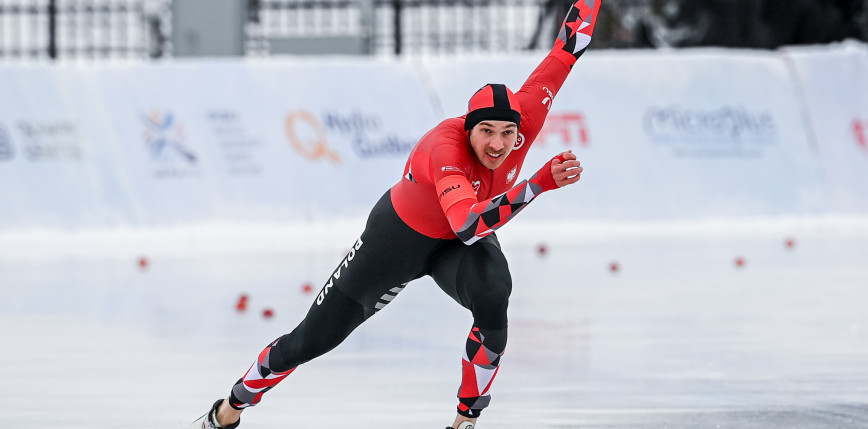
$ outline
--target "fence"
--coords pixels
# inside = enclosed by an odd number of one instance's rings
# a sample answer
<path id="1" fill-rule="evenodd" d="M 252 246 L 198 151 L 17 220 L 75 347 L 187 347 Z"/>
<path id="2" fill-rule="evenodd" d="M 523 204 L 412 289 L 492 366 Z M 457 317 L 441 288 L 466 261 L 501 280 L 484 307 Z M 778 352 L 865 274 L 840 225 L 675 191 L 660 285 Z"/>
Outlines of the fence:
<path id="1" fill-rule="evenodd" d="M 245 50 L 246 55 L 265 56 L 278 53 L 276 40 L 295 37 L 342 37 L 346 40 L 363 39 L 368 45 L 367 53 L 379 56 L 492 52 L 505 53 L 548 47 L 571 0 L 236 0 L 247 6 Z M 173 56 L 172 19 L 173 0 L 0 0 L 0 60 L 42 60 L 147 59 Z M 769 11 L 769 6 L 785 0 L 737 0 L 698 2 L 691 0 L 608 0 L 603 3 L 592 48 L 622 48 L 707 45 L 773 48 L 786 43 L 823 43 L 836 38 L 828 34 L 826 39 L 805 39 L 806 35 L 820 37 L 819 32 L 794 34 L 792 39 L 769 40 L 784 33 L 778 26 L 787 18 Z M 839 35 L 868 40 L 868 0 L 851 0 L 847 9 L 829 11 L 813 18 L 824 18 L 827 29 L 851 29 Z M 787 15 L 810 14 L 811 9 L 794 10 Z M 725 15 L 714 7 L 728 4 Z M 736 28 L 735 21 L 748 25 L 749 29 Z M 752 4 L 751 12 L 737 5 Z M 746 40 L 749 34 L 756 40 Z"/>
<path id="2" fill-rule="evenodd" d="M 0 59 L 26 59 L 31 60 L 72 58 L 76 59 L 135 58 L 144 58 L 161 55 L 160 46 L 163 42 L 158 23 L 146 13 L 146 2 L 139 0 L 108 0 L 94 1 L 72 0 L 2 0 L 0 4 Z"/>
<path id="3" fill-rule="evenodd" d="M 490 52 L 513 52 L 541 47 L 551 42 L 556 26 L 569 4 L 566 0 L 246 0 L 248 12 L 246 29 L 246 54 L 260 56 L 273 55 L 272 41 L 289 37 L 343 36 L 366 38 L 370 44 L 369 53 L 380 56 Z M 172 56 L 172 0 L 0 0 L 0 60 L 139 60 Z M 620 21 L 632 19 L 624 11 L 647 0 L 609 1 L 609 9 L 621 15 Z M 597 46 L 607 46 L 604 35 L 596 40 Z M 612 46 L 623 47 L 631 43 L 617 40 Z"/>
<path id="4" fill-rule="evenodd" d="M 525 49 L 536 25 L 537 17 L 544 4 L 536 0 L 381 0 L 281 1 L 262 1 L 259 11 L 262 38 L 266 40 L 295 35 L 359 35 L 370 38 L 371 53 L 383 55 L 445 54 L 475 52 L 511 52 Z M 360 24 L 366 21 L 369 28 L 360 28 Z"/>

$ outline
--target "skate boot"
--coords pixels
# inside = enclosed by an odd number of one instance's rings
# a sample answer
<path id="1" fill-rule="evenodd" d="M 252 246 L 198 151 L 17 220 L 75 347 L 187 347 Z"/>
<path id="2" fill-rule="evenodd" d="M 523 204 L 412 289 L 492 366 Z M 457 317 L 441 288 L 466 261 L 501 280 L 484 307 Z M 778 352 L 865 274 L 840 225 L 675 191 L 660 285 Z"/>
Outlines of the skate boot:
<path id="1" fill-rule="evenodd" d="M 473 423 L 469 421 L 464 421 L 459 424 L 456 428 L 448 427 L 445 429 L 474 429 L 474 427 L 475 427 Z"/>
<path id="2" fill-rule="evenodd" d="M 217 411 L 220 405 L 224 401 L 221 399 L 216 401 L 212 407 L 212 409 L 188 426 L 187 429 L 234 429 L 238 427 L 240 423 L 240 420 L 230 425 L 224 426 L 220 426 L 217 421 Z"/>

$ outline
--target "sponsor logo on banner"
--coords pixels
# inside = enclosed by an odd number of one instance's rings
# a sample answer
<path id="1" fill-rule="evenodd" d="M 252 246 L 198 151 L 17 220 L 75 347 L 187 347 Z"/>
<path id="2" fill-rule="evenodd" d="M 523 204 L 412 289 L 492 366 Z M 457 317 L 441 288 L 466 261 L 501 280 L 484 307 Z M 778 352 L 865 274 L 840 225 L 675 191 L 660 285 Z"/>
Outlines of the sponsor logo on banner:
<path id="1" fill-rule="evenodd" d="M 42 120 L 36 121 L 22 120 L 15 124 L 22 137 L 21 147 L 24 157 L 32 162 L 53 161 L 77 161 L 82 159 L 84 151 L 80 146 L 77 127 L 74 122 L 67 120 Z"/>
<path id="2" fill-rule="evenodd" d="M 158 178 L 168 178 L 197 176 L 201 174 L 198 165 L 198 157 L 187 143 L 187 134 L 184 126 L 171 111 L 152 111 L 151 113 L 142 116 L 144 142 L 150 159 L 153 165 L 154 176 Z"/>
<path id="3" fill-rule="evenodd" d="M 298 110 L 290 113 L 285 122 L 285 131 L 292 148 L 304 157 L 314 161 L 324 160 L 337 164 L 341 164 L 341 157 L 333 141 L 339 141 L 341 148 L 348 144 L 359 158 L 406 157 L 416 143 L 415 139 L 404 138 L 384 130 L 380 117 L 357 112 L 345 114 L 332 111 L 325 111 L 320 118 L 307 111 Z"/>
<path id="4" fill-rule="evenodd" d="M 644 115 L 643 124 L 646 134 L 652 142 L 671 148 L 674 155 L 692 157 L 757 157 L 762 155 L 764 149 L 777 143 L 777 129 L 772 113 L 768 111 L 752 111 L 742 107 L 727 106 L 710 109 L 692 109 L 670 106 L 670 107 L 650 107 Z"/>
<path id="5" fill-rule="evenodd" d="M 262 166 L 256 159 L 257 152 L 262 148 L 262 140 L 250 135 L 248 129 L 244 123 L 241 112 L 230 109 L 213 109 L 206 112 L 206 119 L 215 141 L 221 150 L 226 171 L 230 176 L 249 176 L 261 174 Z"/>
<path id="6" fill-rule="evenodd" d="M 852 127 L 855 141 L 858 146 L 863 150 L 868 151 L 868 119 L 862 120 L 858 118 L 853 120 L 853 125 Z"/>
<path id="7" fill-rule="evenodd" d="M 3 124 L 0 124 L 0 162 L 9 160 L 13 158 L 14 152 L 10 136 Z"/>
<path id="8" fill-rule="evenodd" d="M 290 112 L 285 121 L 285 133 L 292 147 L 305 158 L 315 161 L 326 160 L 336 164 L 340 164 L 341 160 L 338 154 L 330 148 L 328 142 L 325 130 L 320 122 L 314 115 L 309 112 L 301 110 Z"/>
<path id="9" fill-rule="evenodd" d="M 324 117 L 324 122 L 327 129 L 334 134 L 339 134 L 350 140 L 354 152 L 361 158 L 403 157 L 409 154 L 416 143 L 415 139 L 407 139 L 385 131 L 379 116 L 371 115 L 360 112 L 354 112 L 346 114 L 335 112 L 325 112 Z"/>
<path id="10" fill-rule="evenodd" d="M 584 115 L 577 112 L 570 112 L 566 113 L 549 114 L 537 140 L 541 143 L 540 147 L 553 140 L 559 140 L 563 146 L 568 147 L 588 146 L 590 143 L 589 134 Z"/>

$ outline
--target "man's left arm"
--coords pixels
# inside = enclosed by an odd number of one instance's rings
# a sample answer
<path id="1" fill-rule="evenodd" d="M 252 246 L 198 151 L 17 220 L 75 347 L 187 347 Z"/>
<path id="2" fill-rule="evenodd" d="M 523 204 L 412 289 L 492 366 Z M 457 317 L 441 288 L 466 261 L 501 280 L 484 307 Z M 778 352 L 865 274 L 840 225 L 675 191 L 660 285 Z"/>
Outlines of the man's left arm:
<path id="1" fill-rule="evenodd" d="M 531 140 L 538 134 L 555 97 L 577 60 L 586 50 L 591 40 L 601 0 L 577 0 L 567 13 L 553 47 L 549 53 L 531 74 L 517 94 L 522 110 L 522 121 L 521 130 L 525 137 Z"/>

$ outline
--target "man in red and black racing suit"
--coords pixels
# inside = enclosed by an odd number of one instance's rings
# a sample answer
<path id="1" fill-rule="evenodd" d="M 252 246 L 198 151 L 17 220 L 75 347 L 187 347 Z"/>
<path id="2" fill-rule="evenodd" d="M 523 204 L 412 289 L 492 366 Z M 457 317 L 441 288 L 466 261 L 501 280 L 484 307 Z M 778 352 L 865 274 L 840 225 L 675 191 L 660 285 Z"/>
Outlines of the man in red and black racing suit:
<path id="1" fill-rule="evenodd" d="M 381 197 L 372 210 L 363 233 L 329 278 L 302 322 L 292 331 L 268 345 L 243 377 L 235 384 L 228 399 L 217 401 L 209 412 L 191 426 L 202 428 L 237 427 L 242 409 L 257 404 L 264 394 L 299 366 L 333 349 L 363 322 L 389 303 L 410 281 L 428 275 L 457 302 L 472 312 L 473 324 L 466 343 L 456 417 L 452 426 L 457 429 L 472 429 L 479 414 L 490 402 L 489 392 L 507 342 L 507 307 L 512 285 L 508 265 L 494 233 L 541 193 L 577 182 L 583 169 L 572 152 L 560 153 L 527 180 L 516 180 L 528 150 L 540 131 L 555 95 L 590 41 L 600 0 L 578 0 L 568 12 L 555 45 L 516 94 L 501 84 L 487 84 L 470 98 L 467 115 L 445 120 L 423 136 L 409 156 L 402 179 Z"/>

